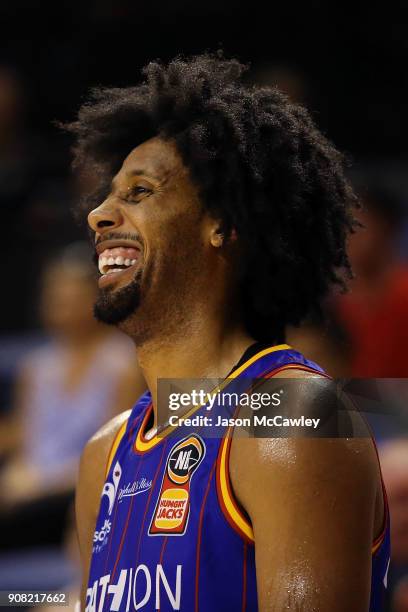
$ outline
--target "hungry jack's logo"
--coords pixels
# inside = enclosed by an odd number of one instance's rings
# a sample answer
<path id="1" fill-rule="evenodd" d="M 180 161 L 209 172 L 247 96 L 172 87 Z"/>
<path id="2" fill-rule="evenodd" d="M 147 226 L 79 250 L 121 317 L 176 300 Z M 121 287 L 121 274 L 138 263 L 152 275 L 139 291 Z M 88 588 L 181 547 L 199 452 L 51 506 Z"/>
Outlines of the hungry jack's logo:
<path id="1" fill-rule="evenodd" d="M 186 532 L 190 509 L 190 483 L 193 474 L 200 464 L 205 454 L 205 445 L 201 438 L 195 434 L 178 442 L 171 450 L 168 457 L 162 483 L 161 489 L 149 529 L 149 535 L 163 534 L 168 535 L 182 535 Z"/>

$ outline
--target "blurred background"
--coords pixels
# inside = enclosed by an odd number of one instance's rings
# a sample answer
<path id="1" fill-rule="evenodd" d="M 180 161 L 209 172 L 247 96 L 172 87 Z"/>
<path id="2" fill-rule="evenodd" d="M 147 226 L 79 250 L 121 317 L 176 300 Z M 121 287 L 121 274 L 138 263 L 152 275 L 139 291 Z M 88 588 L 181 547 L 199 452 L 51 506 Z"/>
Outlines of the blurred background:
<path id="1" fill-rule="evenodd" d="M 267 15 L 260 4 L 210 0 L 194 3 L 181 0 L 141 3 L 128 0 L 62 0 L 49 6 L 15 0 L 1 3 L 0 100 L 0 209 L 2 216 L 2 290 L 0 328 L 0 589 L 65 588 L 76 592 L 78 581 L 76 540 L 73 530 L 72 500 L 79 455 L 87 438 L 112 415 L 130 407 L 143 389 L 134 349 L 126 338 L 95 323 L 91 313 L 95 287 L 85 227 L 75 223 L 71 211 L 84 187 L 70 171 L 70 139 L 54 126 L 56 121 L 72 120 L 90 85 L 134 85 L 140 78 L 140 68 L 149 60 L 224 48 L 226 54 L 251 63 L 248 80 L 265 85 L 277 85 L 293 99 L 307 105 L 321 128 L 353 160 L 350 175 L 366 206 L 360 217 L 366 228 L 350 241 L 350 254 L 356 275 L 348 295 L 332 295 L 323 306 L 324 319 L 309 320 L 299 330 L 288 330 L 288 341 L 327 368 L 334 377 L 408 377 L 408 220 L 408 123 L 406 119 L 408 39 L 403 3 L 354 3 L 352 9 L 317 0 L 306 3 L 270 3 Z M 399 412 L 374 427 L 377 434 L 393 519 L 393 558 L 389 576 L 390 592 L 387 610 L 408 612 L 408 417 L 405 413 L 408 383 L 399 387 Z"/>

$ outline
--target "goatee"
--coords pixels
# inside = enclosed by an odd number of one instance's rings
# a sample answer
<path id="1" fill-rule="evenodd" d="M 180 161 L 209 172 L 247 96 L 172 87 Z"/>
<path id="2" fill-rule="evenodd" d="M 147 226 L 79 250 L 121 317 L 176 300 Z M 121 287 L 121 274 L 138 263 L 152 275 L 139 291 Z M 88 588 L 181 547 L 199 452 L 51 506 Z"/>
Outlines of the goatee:
<path id="1" fill-rule="evenodd" d="M 111 325 L 116 325 L 124 321 L 134 313 L 140 304 L 140 296 L 141 292 L 140 283 L 142 274 L 141 270 L 130 283 L 124 287 L 116 290 L 108 289 L 104 289 L 100 290 L 97 300 L 94 306 L 94 316 L 99 321 Z"/>

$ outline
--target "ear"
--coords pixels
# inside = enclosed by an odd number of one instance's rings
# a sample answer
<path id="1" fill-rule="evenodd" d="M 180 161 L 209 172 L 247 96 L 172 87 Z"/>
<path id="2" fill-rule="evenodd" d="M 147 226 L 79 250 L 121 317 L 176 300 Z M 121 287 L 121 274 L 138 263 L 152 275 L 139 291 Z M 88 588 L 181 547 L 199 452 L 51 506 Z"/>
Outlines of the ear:
<path id="1" fill-rule="evenodd" d="M 224 240 L 224 233 L 221 227 L 221 226 L 218 225 L 213 228 L 212 229 L 210 233 L 210 242 L 213 247 L 218 248 L 222 247 Z"/>
<path id="2" fill-rule="evenodd" d="M 219 222 L 215 222 L 213 226 L 210 231 L 210 242 L 213 247 L 218 248 L 222 247 L 225 244 L 226 240 L 225 232 L 223 226 Z M 238 236 L 235 228 L 231 228 L 233 229 L 229 232 L 228 242 L 235 242 Z"/>

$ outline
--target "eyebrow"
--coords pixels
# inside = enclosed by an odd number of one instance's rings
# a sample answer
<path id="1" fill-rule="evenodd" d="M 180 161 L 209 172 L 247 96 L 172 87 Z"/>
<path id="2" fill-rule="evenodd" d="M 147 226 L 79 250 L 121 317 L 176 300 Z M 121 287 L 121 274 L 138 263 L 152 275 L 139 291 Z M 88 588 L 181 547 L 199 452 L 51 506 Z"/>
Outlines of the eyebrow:
<path id="1" fill-rule="evenodd" d="M 148 178 L 154 179 L 155 181 L 160 182 L 162 179 L 151 173 L 147 172 L 142 169 L 133 169 L 135 170 L 128 171 L 126 174 L 126 178 L 131 178 L 135 176 L 142 176 Z M 116 185 L 115 183 L 115 179 L 113 179 L 111 183 L 111 186 L 112 190 L 115 189 Z"/>

